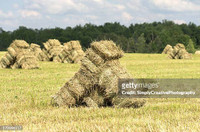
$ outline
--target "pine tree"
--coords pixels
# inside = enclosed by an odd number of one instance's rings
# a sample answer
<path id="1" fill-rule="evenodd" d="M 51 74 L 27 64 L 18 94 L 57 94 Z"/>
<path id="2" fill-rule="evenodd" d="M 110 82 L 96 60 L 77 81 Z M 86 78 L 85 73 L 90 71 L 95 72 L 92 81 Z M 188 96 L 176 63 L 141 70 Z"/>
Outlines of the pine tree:
<path id="1" fill-rule="evenodd" d="M 147 51 L 146 46 L 146 39 L 145 41 L 144 33 L 143 33 L 138 37 L 136 45 L 136 52 L 139 53 L 146 53 L 147 52 L 146 49 Z"/>
<path id="2" fill-rule="evenodd" d="M 186 48 L 189 53 L 194 53 L 195 52 L 194 43 L 191 38 L 190 40 L 189 38 L 189 42 Z"/>

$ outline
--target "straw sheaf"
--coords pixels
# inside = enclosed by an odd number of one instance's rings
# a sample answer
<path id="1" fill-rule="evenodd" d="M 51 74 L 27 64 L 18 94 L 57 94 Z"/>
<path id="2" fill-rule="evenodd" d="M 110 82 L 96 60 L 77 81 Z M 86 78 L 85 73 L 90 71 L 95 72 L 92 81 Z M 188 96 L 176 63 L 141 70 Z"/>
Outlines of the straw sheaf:
<path id="1" fill-rule="evenodd" d="M 187 52 L 184 45 L 179 43 L 177 44 L 175 45 L 177 46 L 174 46 L 173 50 L 168 53 L 168 57 L 171 59 L 191 59 L 192 57 L 192 55 Z"/>
<path id="2" fill-rule="evenodd" d="M 41 49 L 39 45 L 32 43 L 31 43 L 30 47 L 31 53 L 32 51 L 35 56 L 36 56 L 37 60 L 42 61 L 48 60 L 47 59 L 47 57 Z"/>
<path id="3" fill-rule="evenodd" d="M 82 48 L 79 41 L 69 41 L 71 42 L 64 43 L 65 48 L 66 47 L 70 50 L 75 50 L 82 49 Z"/>
<path id="4" fill-rule="evenodd" d="M 32 54 L 31 54 L 30 50 L 24 50 L 23 52 L 19 53 L 17 57 L 16 62 L 18 65 L 18 67 L 21 67 L 23 69 L 35 69 L 39 68 L 38 63 L 35 56 Z"/>
<path id="5" fill-rule="evenodd" d="M 102 72 L 99 73 L 101 73 L 99 79 L 99 84 L 98 82 L 99 86 L 100 84 L 101 90 L 104 94 L 105 98 L 110 98 L 114 96 L 118 93 L 118 79 L 123 78 L 129 78 L 131 77 L 127 71 L 127 70 L 122 67 L 119 62 L 119 60 L 111 60 L 113 61 L 109 61 L 104 64 L 103 67 L 101 67 Z"/>
<path id="6" fill-rule="evenodd" d="M 101 41 L 99 42 L 94 42 L 91 44 L 91 48 L 97 53 L 105 60 L 119 59 L 120 58 L 123 56 L 123 51 L 118 47 L 117 47 L 113 41 Z"/>
<path id="7" fill-rule="evenodd" d="M 75 98 L 72 97 L 69 92 L 66 88 L 65 86 L 61 88 L 60 91 L 53 96 L 52 97 L 51 105 L 52 104 L 55 106 L 66 106 L 70 107 L 75 106 L 76 102 Z"/>
<path id="8" fill-rule="evenodd" d="M 87 49 L 85 53 L 87 58 L 93 63 L 97 66 L 99 66 L 103 64 L 104 63 L 104 59 L 100 58 L 102 57 L 100 56 L 96 53 L 95 52 L 95 51 L 90 48 L 88 49 Z"/>
<path id="9" fill-rule="evenodd" d="M 30 48 L 34 49 L 37 48 L 35 49 L 40 48 L 40 45 L 33 43 L 31 43 Z"/>
<path id="10" fill-rule="evenodd" d="M 29 45 L 26 41 L 22 40 L 14 40 L 12 44 L 9 46 L 11 47 L 15 45 L 16 47 L 21 48 L 28 49 L 29 47 Z"/>
<path id="11" fill-rule="evenodd" d="M 85 103 L 87 107 L 91 107 L 96 108 L 98 107 L 98 105 L 94 100 L 94 99 L 89 98 L 91 97 L 87 97 L 85 98 L 84 98 L 83 102 Z"/>
<path id="12" fill-rule="evenodd" d="M 121 101 L 124 105 L 120 105 L 113 100 L 113 98 L 117 98 L 118 88 L 118 78 L 130 78 L 130 76 L 126 70 L 120 64 L 119 59 L 122 55 L 122 51 L 111 41 L 100 41 L 99 43 L 97 42 L 93 43 L 93 48 L 89 48 L 86 52 L 85 57 L 81 61 L 81 66 L 79 70 L 65 85 L 52 99 L 54 104 L 59 106 L 66 105 L 70 107 L 72 106 L 85 104 L 89 107 L 105 106 L 124 107 L 136 107 L 135 102 L 134 103 L 129 100 L 127 101 L 132 103 L 125 103 Z M 137 106 L 139 107 L 139 103 Z M 114 52 L 113 50 L 114 47 Z"/>
<path id="13" fill-rule="evenodd" d="M 76 99 L 77 103 L 78 101 L 79 100 L 80 100 L 82 96 L 85 92 L 85 90 L 82 86 L 77 78 L 75 78 L 71 79 L 71 80 L 67 82 L 65 86 L 71 95 L 72 96 Z"/>
<path id="14" fill-rule="evenodd" d="M 35 56 L 34 55 L 31 51 L 29 44 L 27 43 L 23 40 L 16 40 L 12 42 L 12 43 L 8 49 L 8 51 L 5 55 L 1 60 L 1 67 L 6 68 L 11 68 L 16 69 L 14 68 L 30 69 L 39 68 L 38 63 Z"/>
<path id="15" fill-rule="evenodd" d="M 63 50 L 63 45 L 60 45 L 62 44 L 58 41 L 60 40 L 54 39 L 50 39 L 46 42 L 42 44 L 44 45 L 43 53 L 41 53 L 41 57 L 42 55 L 44 59 L 43 60 L 53 61 L 55 62 L 59 62 L 61 61 L 59 57 L 58 57 Z"/>
<path id="16" fill-rule="evenodd" d="M 163 51 L 162 54 L 170 54 L 173 50 L 172 46 L 168 44 Z"/>
<path id="17" fill-rule="evenodd" d="M 63 49 L 58 56 L 60 57 L 55 60 L 58 62 L 59 62 L 66 63 L 64 62 L 73 63 L 79 63 L 80 61 L 84 56 L 85 55 L 82 49 L 79 41 L 69 41 L 71 42 L 64 43 L 64 47 Z"/>

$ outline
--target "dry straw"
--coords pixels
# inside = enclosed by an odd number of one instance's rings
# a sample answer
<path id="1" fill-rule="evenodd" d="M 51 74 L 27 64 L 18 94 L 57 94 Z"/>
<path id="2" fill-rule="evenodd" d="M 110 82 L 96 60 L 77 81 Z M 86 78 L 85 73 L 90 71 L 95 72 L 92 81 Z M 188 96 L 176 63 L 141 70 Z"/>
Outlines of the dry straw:
<path id="1" fill-rule="evenodd" d="M 172 46 L 168 44 L 164 49 L 162 53 L 163 54 L 168 54 L 172 52 L 173 50 Z"/>
<path id="2" fill-rule="evenodd" d="M 26 41 L 22 40 L 14 40 L 8 49 L 8 52 L 1 58 L 0 62 L 1 68 L 13 68 L 13 69 L 17 68 L 28 69 L 32 69 L 39 68 L 37 60 L 33 53 L 31 52 L 29 44 Z"/>
<path id="3" fill-rule="evenodd" d="M 40 45 L 39 45 L 32 43 L 31 43 L 30 47 L 31 53 L 32 51 L 35 56 L 36 56 L 39 61 L 47 61 L 48 59 L 47 55 L 41 50 Z"/>
<path id="4" fill-rule="evenodd" d="M 172 46 L 168 45 L 166 46 L 162 53 L 164 54 L 168 54 L 168 57 L 171 59 L 191 59 L 192 58 L 191 54 L 189 54 L 186 50 L 184 45 L 180 43 L 176 44 L 172 49 Z"/>
<path id="5" fill-rule="evenodd" d="M 63 49 L 63 45 L 60 45 L 62 44 L 58 41 L 60 40 L 54 39 L 49 39 L 47 42 L 43 43 L 44 47 L 44 49 L 42 50 L 46 58 L 44 58 L 48 61 L 55 61 L 55 62 L 58 60 L 56 59 L 59 54 L 60 54 Z"/>
<path id="6" fill-rule="evenodd" d="M 57 56 L 55 60 L 58 62 L 67 63 L 79 63 L 82 58 L 83 58 L 85 54 L 84 51 L 83 51 L 79 41 L 69 41 L 71 42 L 64 43 L 64 47 L 60 54 Z"/>
<path id="7" fill-rule="evenodd" d="M 133 99 L 124 99 L 120 98 L 119 104 L 116 100 L 120 97 L 117 96 L 118 90 L 118 78 L 130 78 L 130 76 L 124 68 L 120 64 L 119 60 L 117 60 L 123 56 L 123 51 L 118 47 L 117 47 L 113 41 L 100 41 L 98 42 L 94 42 L 91 44 L 91 48 L 87 49 L 85 53 L 86 53 L 85 57 L 81 61 L 81 66 L 78 72 L 61 88 L 59 92 L 52 97 L 52 101 L 53 105 L 62 106 L 67 106 L 69 107 L 82 105 L 84 103 L 89 107 L 103 106 L 124 107 L 140 107 L 144 104 L 144 100 L 140 99 L 136 101 Z M 74 48 L 73 46 L 69 46 L 68 49 Z"/>

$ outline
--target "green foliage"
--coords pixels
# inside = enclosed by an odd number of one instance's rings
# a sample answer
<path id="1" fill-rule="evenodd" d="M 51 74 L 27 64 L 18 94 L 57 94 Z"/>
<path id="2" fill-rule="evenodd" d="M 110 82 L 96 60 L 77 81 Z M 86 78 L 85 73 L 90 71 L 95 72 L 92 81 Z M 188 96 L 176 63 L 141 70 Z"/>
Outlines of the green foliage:
<path id="1" fill-rule="evenodd" d="M 186 48 L 189 53 L 194 53 L 195 51 L 194 44 L 192 40 L 190 39 L 189 38 L 189 42 Z"/>
<path id="2" fill-rule="evenodd" d="M 138 37 L 136 45 L 136 52 L 139 53 L 145 53 L 146 51 L 146 41 L 144 37 L 144 33 L 143 33 Z"/>
<path id="3" fill-rule="evenodd" d="M 118 45 L 126 52 L 131 53 L 161 53 L 164 48 L 167 44 L 175 45 L 177 43 L 182 43 L 186 45 L 189 41 L 190 38 L 193 41 L 195 49 L 200 47 L 200 26 L 195 25 L 194 23 L 184 24 L 178 25 L 171 21 L 163 20 L 162 22 L 158 22 L 138 24 L 132 24 L 128 27 L 124 26 L 117 22 L 111 23 L 106 23 L 103 25 L 98 26 L 89 23 L 84 25 L 85 26 L 78 25 L 74 27 L 67 27 L 64 29 L 58 27 L 51 29 L 32 29 L 21 26 L 17 29 L 11 32 L 5 31 L 0 27 L 0 51 L 4 51 L 10 44 L 13 40 L 18 39 L 22 39 L 30 43 L 37 43 L 43 47 L 42 43 L 54 38 L 59 40 L 63 43 L 72 40 L 80 40 L 81 44 L 84 49 L 89 47 L 92 41 L 109 39 L 114 41 Z"/>

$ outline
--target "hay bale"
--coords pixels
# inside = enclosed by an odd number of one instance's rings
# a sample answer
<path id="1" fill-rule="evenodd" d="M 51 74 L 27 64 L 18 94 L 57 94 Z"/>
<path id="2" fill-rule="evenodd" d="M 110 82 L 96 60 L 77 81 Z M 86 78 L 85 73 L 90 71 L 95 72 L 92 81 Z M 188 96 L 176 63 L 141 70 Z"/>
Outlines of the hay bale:
<path id="1" fill-rule="evenodd" d="M 71 42 L 64 43 L 64 47 L 60 54 L 59 55 L 58 54 L 59 58 L 57 57 L 56 61 L 59 62 L 66 63 L 64 62 L 73 63 L 79 63 L 82 58 L 83 58 L 85 54 L 82 49 L 79 41 L 69 41 Z"/>
<path id="2" fill-rule="evenodd" d="M 170 54 L 173 50 L 172 46 L 168 44 L 164 49 L 162 53 L 163 54 Z"/>
<path id="3" fill-rule="evenodd" d="M 53 105 L 60 106 L 66 106 L 70 107 L 80 105 L 84 103 L 89 107 L 103 106 L 124 107 L 131 107 L 135 108 L 143 105 L 143 100 L 137 104 L 138 100 L 134 102 L 135 99 L 121 99 L 120 104 L 115 102 L 119 97 L 117 96 L 118 92 L 118 78 L 130 78 L 130 76 L 126 70 L 120 64 L 119 60 L 117 60 L 123 56 L 123 51 L 116 46 L 112 41 L 101 41 L 99 42 L 93 42 L 90 47 L 86 52 L 86 54 L 81 61 L 81 66 L 79 70 L 60 90 L 60 91 L 53 96 L 52 101 Z M 70 42 L 68 49 L 74 48 Z"/>
<path id="4" fill-rule="evenodd" d="M 14 40 L 8 49 L 8 52 L 2 58 L 0 61 L 2 69 L 3 68 L 11 68 L 15 69 L 17 68 L 28 69 L 32 69 L 39 68 L 38 63 L 35 56 L 33 55 L 31 51 L 28 43 L 27 43 L 23 40 Z"/>
<path id="5" fill-rule="evenodd" d="M 40 45 L 39 45 L 32 43 L 31 42 L 30 49 L 32 53 L 33 51 L 33 53 L 39 61 L 44 61 L 48 60 L 47 55 L 41 50 Z"/>
<path id="6" fill-rule="evenodd" d="M 16 47 L 20 49 L 28 49 L 29 47 L 29 45 L 26 41 L 22 40 L 14 40 L 12 44 L 11 43 L 10 47 Z"/>
<path id="7" fill-rule="evenodd" d="M 83 99 L 83 103 L 86 103 L 86 106 L 96 108 L 98 107 L 97 103 L 95 103 L 95 101 L 89 97 L 87 97 Z"/>
<path id="8" fill-rule="evenodd" d="M 200 55 L 200 51 L 196 51 L 195 54 Z"/>
<path id="9" fill-rule="evenodd" d="M 45 48 L 41 51 L 43 51 L 42 56 L 45 56 L 42 58 L 46 58 L 44 60 L 58 62 L 61 60 L 57 60 L 58 58 L 57 56 L 61 53 L 63 49 L 63 45 L 60 45 L 62 44 L 58 41 L 60 40 L 54 39 L 49 39 L 47 42 L 43 43 L 44 47 Z"/>
<path id="10" fill-rule="evenodd" d="M 119 59 L 120 58 L 123 56 L 123 51 L 118 47 L 117 47 L 113 41 L 101 41 L 99 42 L 94 42 L 91 44 L 91 48 L 97 53 L 105 60 Z"/>
<path id="11" fill-rule="evenodd" d="M 15 50 L 11 47 L 10 47 L 7 49 L 9 54 L 14 58 L 18 55 L 17 54 Z"/>
<path id="12" fill-rule="evenodd" d="M 191 59 L 192 57 L 192 55 L 187 52 L 184 45 L 179 43 L 175 45 L 172 51 L 170 49 L 170 52 L 168 52 L 168 57 L 171 59 Z"/>

